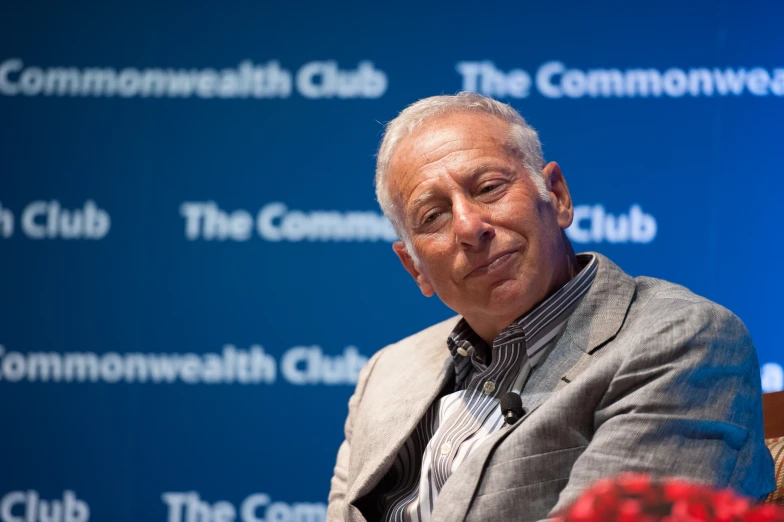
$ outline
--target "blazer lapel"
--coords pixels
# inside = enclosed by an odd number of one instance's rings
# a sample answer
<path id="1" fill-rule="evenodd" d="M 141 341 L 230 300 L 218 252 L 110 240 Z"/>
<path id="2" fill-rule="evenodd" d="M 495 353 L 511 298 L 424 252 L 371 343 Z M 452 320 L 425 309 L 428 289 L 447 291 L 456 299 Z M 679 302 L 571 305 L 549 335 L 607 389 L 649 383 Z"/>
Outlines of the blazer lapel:
<path id="1" fill-rule="evenodd" d="M 573 313 L 569 319 L 562 339 L 583 352 L 582 356 L 563 376 L 556 389 L 560 389 L 572 381 L 592 364 L 599 350 L 615 337 L 623 325 L 636 292 L 636 281 L 607 258 L 597 253 L 592 253 L 598 258 L 598 270 L 591 288 Z"/>
<path id="2" fill-rule="evenodd" d="M 597 257 L 598 269 L 593 284 L 568 321 L 565 334 L 570 337 L 576 346 L 580 347 L 587 353 L 591 353 L 600 347 L 617 334 L 626 318 L 627 313 L 636 290 L 636 284 L 633 278 L 624 272 L 607 258 L 597 253 L 592 253 Z"/>
<path id="3" fill-rule="evenodd" d="M 389 360 L 384 363 L 384 375 L 374 375 L 361 401 L 375 409 L 360 426 L 355 426 L 355 439 L 357 443 L 352 449 L 352 461 L 356 455 L 360 467 L 356 472 L 356 477 L 347 495 L 347 502 L 353 503 L 371 491 L 391 467 L 398 452 L 432 404 L 447 384 L 453 382 L 454 365 L 445 340 L 459 318 L 454 318 L 438 325 L 430 334 L 386 354 Z"/>

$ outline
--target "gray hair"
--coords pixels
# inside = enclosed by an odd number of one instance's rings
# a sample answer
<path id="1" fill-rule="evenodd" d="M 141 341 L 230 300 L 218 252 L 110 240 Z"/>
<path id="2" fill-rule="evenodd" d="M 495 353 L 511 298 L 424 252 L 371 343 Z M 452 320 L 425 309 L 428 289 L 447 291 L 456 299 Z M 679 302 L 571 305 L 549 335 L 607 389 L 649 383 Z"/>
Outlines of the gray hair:
<path id="1" fill-rule="evenodd" d="M 508 105 L 476 93 L 462 92 L 455 95 L 443 95 L 424 98 L 408 106 L 394 119 L 387 124 L 378 152 L 375 179 L 376 196 L 380 206 L 385 215 L 392 223 L 398 235 L 405 243 L 410 254 L 414 255 L 409 240 L 408 235 L 395 208 L 395 204 L 389 192 L 388 173 L 393 153 L 402 140 L 427 122 L 441 116 L 457 113 L 474 113 L 487 114 L 500 118 L 509 124 L 509 145 L 517 153 L 537 188 L 540 195 L 546 201 L 551 200 L 542 174 L 544 160 L 541 144 L 536 132 L 515 109 Z"/>

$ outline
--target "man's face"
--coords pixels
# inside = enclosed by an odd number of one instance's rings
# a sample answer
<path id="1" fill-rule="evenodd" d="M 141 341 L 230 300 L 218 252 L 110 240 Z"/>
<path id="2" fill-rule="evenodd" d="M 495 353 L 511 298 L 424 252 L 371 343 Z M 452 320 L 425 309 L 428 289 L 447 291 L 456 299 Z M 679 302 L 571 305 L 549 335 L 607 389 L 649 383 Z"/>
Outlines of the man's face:
<path id="1" fill-rule="evenodd" d="M 395 201 L 415 255 L 411 255 L 402 242 L 395 243 L 394 249 L 425 295 L 437 294 L 445 304 L 465 317 L 478 334 L 494 336 L 568 280 L 568 251 L 561 233 L 572 221 L 572 203 L 558 164 L 550 163 L 543 170 L 551 202 L 544 201 L 519 158 L 509 148 L 509 125 L 501 119 L 486 114 L 458 113 L 435 118 L 401 141 L 393 155 L 388 178 L 390 193 Z"/>

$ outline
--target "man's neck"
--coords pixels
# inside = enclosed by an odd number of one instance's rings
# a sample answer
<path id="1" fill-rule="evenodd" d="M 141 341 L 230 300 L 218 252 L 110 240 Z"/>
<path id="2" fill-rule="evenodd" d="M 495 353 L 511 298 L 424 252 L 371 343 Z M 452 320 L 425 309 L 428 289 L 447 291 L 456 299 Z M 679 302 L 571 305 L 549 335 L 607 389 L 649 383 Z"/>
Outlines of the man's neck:
<path id="1" fill-rule="evenodd" d="M 582 268 L 570 244 L 567 240 L 566 243 L 565 261 L 563 264 L 558 276 L 554 280 L 546 295 L 544 296 L 522 313 L 518 313 L 513 317 L 505 318 L 495 323 L 489 323 L 481 327 L 477 328 L 467 320 L 476 333 L 483 339 L 491 351 L 494 341 L 502 331 L 528 313 L 569 282 L 579 273 Z M 492 354 L 490 352 L 487 356 L 488 362 Z"/>

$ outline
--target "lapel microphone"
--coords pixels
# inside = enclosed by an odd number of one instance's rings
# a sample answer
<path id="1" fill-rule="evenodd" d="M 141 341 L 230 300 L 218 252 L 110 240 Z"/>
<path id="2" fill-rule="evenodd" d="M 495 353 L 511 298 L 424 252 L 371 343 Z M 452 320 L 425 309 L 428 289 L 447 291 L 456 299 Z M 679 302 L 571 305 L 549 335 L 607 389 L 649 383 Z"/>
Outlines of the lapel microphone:
<path id="1" fill-rule="evenodd" d="M 507 392 L 500 397 L 500 407 L 504 418 L 507 425 L 511 425 L 517 422 L 525 413 L 520 395 L 514 392 Z"/>

